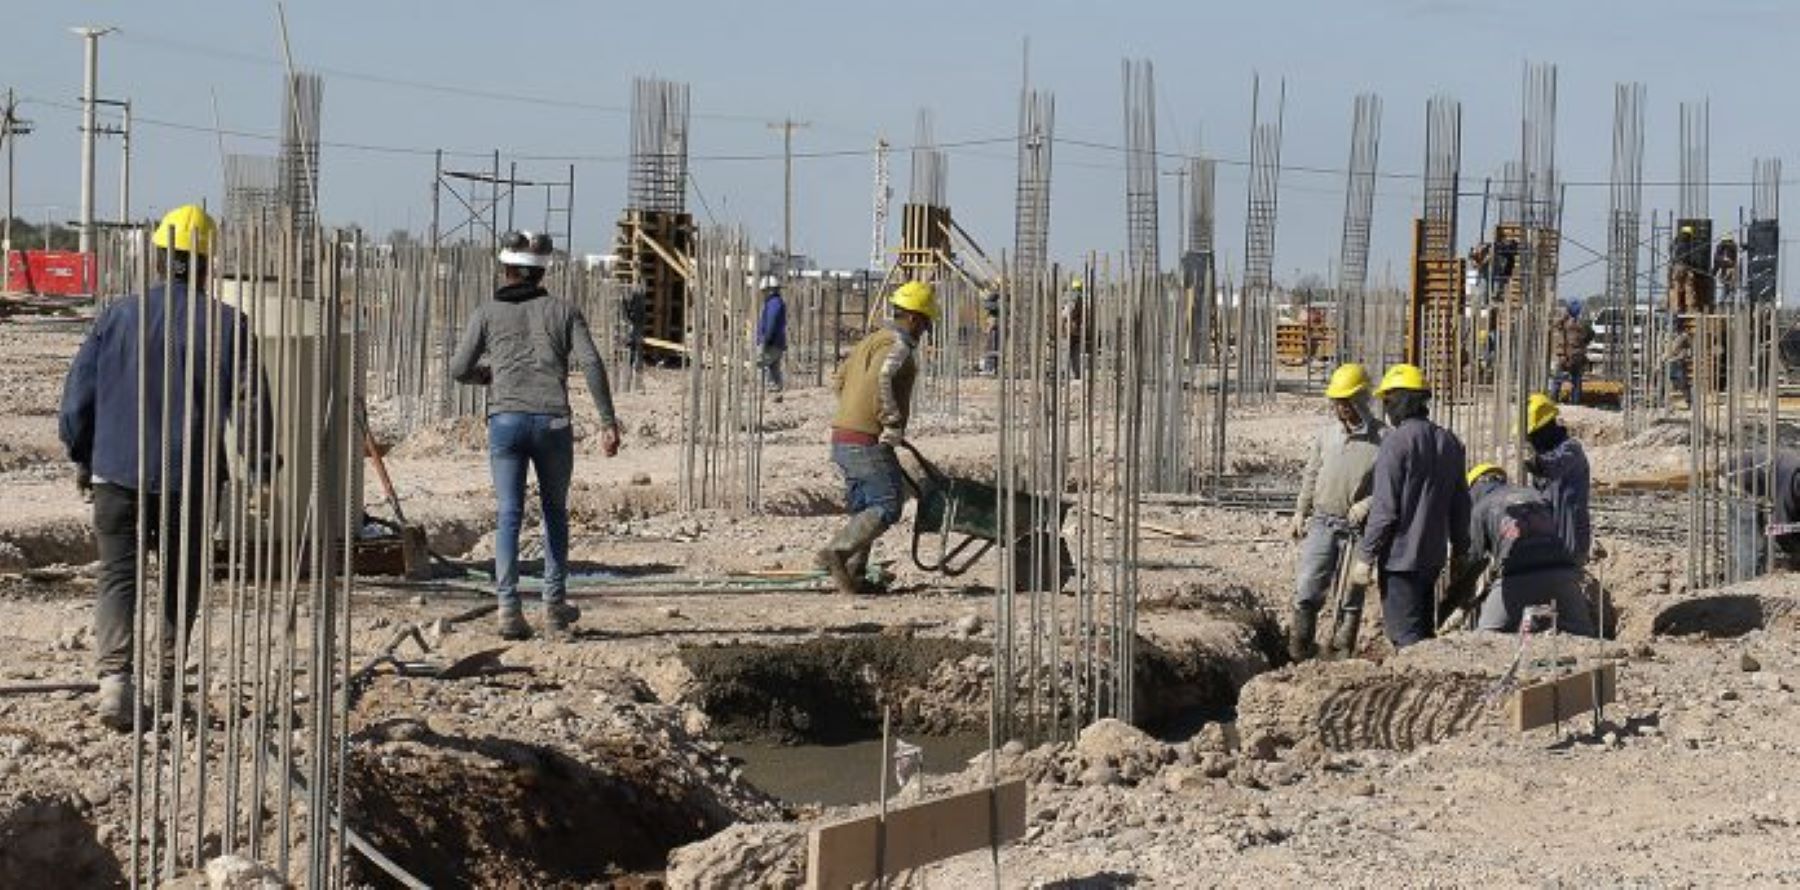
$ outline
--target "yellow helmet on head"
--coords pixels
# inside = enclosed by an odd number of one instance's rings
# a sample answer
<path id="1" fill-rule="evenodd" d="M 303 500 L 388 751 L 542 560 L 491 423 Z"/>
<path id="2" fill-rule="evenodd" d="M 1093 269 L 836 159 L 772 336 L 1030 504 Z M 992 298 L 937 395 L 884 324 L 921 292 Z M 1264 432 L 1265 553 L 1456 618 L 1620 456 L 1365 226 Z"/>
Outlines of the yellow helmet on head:
<path id="1" fill-rule="evenodd" d="M 939 316 L 934 287 L 928 281 L 907 281 L 894 291 L 890 297 L 890 303 L 897 308 L 920 314 L 935 322 Z"/>
<path id="2" fill-rule="evenodd" d="M 215 222 L 199 205 L 188 204 L 176 208 L 165 215 L 155 229 L 152 240 L 155 247 L 184 254 L 192 252 L 201 256 L 209 256 L 217 230 Z"/>
<path id="3" fill-rule="evenodd" d="M 1490 474 L 1498 474 L 1503 482 L 1506 477 L 1505 471 L 1495 464 L 1483 462 L 1478 464 L 1469 470 L 1466 476 L 1466 484 L 1471 487 L 1483 477 Z"/>
<path id="4" fill-rule="evenodd" d="M 1078 276 L 1071 278 L 1069 288 L 1075 291 L 1079 291 L 1083 290 L 1084 284 L 1082 278 Z"/>
<path id="5" fill-rule="evenodd" d="M 1325 391 L 1326 397 L 1332 399 L 1345 399 L 1352 398 L 1368 390 L 1370 382 L 1366 369 L 1360 363 L 1346 363 L 1339 366 L 1332 374 Z"/>
<path id="6" fill-rule="evenodd" d="M 1559 406 L 1545 394 L 1540 392 L 1530 394 L 1527 406 L 1527 434 L 1535 433 L 1556 419 L 1559 413 Z"/>
<path id="7" fill-rule="evenodd" d="M 1414 365 L 1401 363 L 1390 366 L 1386 371 L 1376 391 L 1376 395 L 1384 395 L 1390 391 L 1403 390 L 1426 392 L 1430 391 L 1421 369 Z"/>

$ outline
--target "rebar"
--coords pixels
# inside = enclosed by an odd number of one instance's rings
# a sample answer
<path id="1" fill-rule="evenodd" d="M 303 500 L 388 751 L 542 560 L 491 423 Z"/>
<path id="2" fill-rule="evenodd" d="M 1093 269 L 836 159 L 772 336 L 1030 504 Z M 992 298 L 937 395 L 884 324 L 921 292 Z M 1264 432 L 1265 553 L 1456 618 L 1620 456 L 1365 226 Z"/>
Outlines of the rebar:
<path id="1" fill-rule="evenodd" d="M 689 129 L 689 88 L 687 84 L 652 78 L 634 78 L 630 134 L 630 157 L 627 186 L 628 206 L 641 211 L 676 213 L 684 212 L 687 188 Z"/>
<path id="2" fill-rule="evenodd" d="M 1345 208 L 1338 267 L 1337 296 L 1340 308 L 1337 332 L 1337 361 L 1369 361 L 1365 292 L 1381 128 L 1381 98 L 1374 94 L 1366 93 L 1357 95 L 1353 105 L 1351 145 L 1347 170 Z"/>
<path id="3" fill-rule="evenodd" d="M 741 515 L 761 511 L 761 468 L 765 395 L 754 337 L 760 306 L 758 289 L 752 286 L 753 251 L 742 231 L 709 227 L 699 236 L 686 315 L 690 322 L 686 340 L 686 367 L 678 496 L 683 510 L 722 508 Z"/>
<path id="4" fill-rule="evenodd" d="M 1271 399 L 1275 391 L 1275 331 L 1273 274 L 1285 104 L 1285 80 L 1280 82 L 1272 122 L 1262 121 L 1260 79 L 1253 79 L 1250 166 L 1250 183 L 1247 194 L 1245 247 L 1246 251 L 1242 290 L 1238 300 L 1239 326 L 1237 345 L 1238 378 L 1236 391 L 1239 405 Z"/>
<path id="5" fill-rule="evenodd" d="M 1645 388 L 1639 375 L 1651 366 L 1655 356 L 1647 351 L 1644 334 L 1649 322 L 1647 311 L 1641 319 L 1636 295 L 1639 270 L 1644 133 L 1643 84 L 1617 84 L 1615 91 L 1607 256 L 1606 307 L 1614 313 L 1614 322 L 1607 327 L 1605 358 L 1599 371 L 1622 382 L 1621 406 L 1625 428 L 1632 434 L 1642 429 L 1643 412 L 1640 403 Z"/>
<path id="6" fill-rule="evenodd" d="M 1047 263 L 1050 216 L 1050 194 L 1054 125 L 1054 96 L 1035 90 L 1023 90 L 1020 97 L 1018 143 L 1018 167 L 1015 209 L 1014 264 L 1027 275 L 1037 275 Z"/>

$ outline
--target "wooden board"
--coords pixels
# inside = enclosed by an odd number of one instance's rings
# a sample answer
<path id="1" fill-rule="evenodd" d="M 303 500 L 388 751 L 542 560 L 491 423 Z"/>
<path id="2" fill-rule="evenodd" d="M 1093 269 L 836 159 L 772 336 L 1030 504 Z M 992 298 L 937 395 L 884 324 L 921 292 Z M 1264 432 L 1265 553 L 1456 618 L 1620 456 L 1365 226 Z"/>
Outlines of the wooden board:
<path id="1" fill-rule="evenodd" d="M 890 810 L 886 817 L 886 847 L 880 871 L 888 876 L 947 858 L 1015 840 L 1025 834 L 1026 786 L 1023 779 Z M 882 818 L 876 815 L 821 826 L 810 832 L 807 887 L 816 890 L 845 887 L 877 880 L 877 847 Z"/>
<path id="2" fill-rule="evenodd" d="M 1590 713 L 1595 705 L 1594 694 L 1597 686 L 1601 705 L 1616 701 L 1616 666 L 1608 664 L 1566 676 L 1560 679 L 1521 688 L 1509 703 L 1514 729 L 1521 732 Z"/>

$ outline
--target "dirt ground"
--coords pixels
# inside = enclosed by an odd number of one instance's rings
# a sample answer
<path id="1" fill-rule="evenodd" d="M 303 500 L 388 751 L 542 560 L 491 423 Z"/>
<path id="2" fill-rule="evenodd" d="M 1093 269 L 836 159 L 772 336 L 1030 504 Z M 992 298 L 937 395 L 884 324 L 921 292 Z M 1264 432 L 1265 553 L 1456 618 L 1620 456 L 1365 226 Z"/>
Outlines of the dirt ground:
<path id="1" fill-rule="evenodd" d="M 999 856 L 1002 886 L 1086 887 L 1269 884 L 1774 884 L 1800 880 L 1800 786 L 1792 727 L 1800 716 L 1800 583 L 1789 575 L 1726 591 L 1687 591 L 1684 501 L 1624 494 L 1598 498 L 1596 576 L 1614 611 L 1615 641 L 1537 638 L 1519 661 L 1523 681 L 1605 661 L 1619 666 L 1620 698 L 1594 733 L 1588 719 L 1520 735 L 1506 726 L 1501 691 L 1518 646 L 1512 638 L 1461 635 L 1391 655 L 1369 616 L 1364 660 L 1285 667 L 1281 647 L 1295 549 L 1276 510 L 1150 504 L 1143 518 L 1180 533 L 1144 535 L 1141 717 L 1151 734 L 1103 723 L 1073 741 L 997 752 L 996 771 L 1030 780 L 1027 836 Z M 572 502 L 577 601 L 586 612 L 573 639 L 510 644 L 500 656 L 507 672 L 452 681 L 383 677 L 358 702 L 352 758 L 360 788 L 351 805 L 385 851 L 440 883 L 488 886 L 796 886 L 808 826 L 863 810 L 779 799 L 752 785 L 722 746 L 735 739 L 830 745 L 878 736 L 882 709 L 893 706 L 902 734 L 985 733 L 989 704 L 993 566 L 984 564 L 959 585 L 916 570 L 903 555 L 910 519 L 877 548 L 898 574 L 890 597 L 842 599 L 803 575 L 722 591 L 698 582 L 735 573 L 804 571 L 837 522 L 842 490 L 824 450 L 829 394 L 802 386 L 767 408 L 763 516 L 676 511 L 680 379 L 652 374 L 641 391 L 617 394 L 626 449 L 607 461 L 590 435 L 580 441 Z M 56 440 L 55 408 L 80 325 L 23 321 L 0 327 L 0 684 L 91 679 L 92 532 Z M 74 887 L 115 884 L 129 803 L 129 740 L 96 727 L 79 693 L 0 695 L 0 887 L 54 872 Z M 492 554 L 492 504 L 479 421 L 447 422 L 398 441 L 382 404 L 370 410 L 409 518 L 426 525 L 435 551 L 481 569 Z M 485 600 L 477 577 L 426 588 L 367 578 L 351 618 L 358 663 L 405 623 L 419 624 L 446 659 L 501 645 L 485 621 L 441 622 Z M 1321 406 L 1287 394 L 1230 424 L 1232 470 L 1292 489 Z M 1629 438 L 1614 413 L 1568 409 L 1602 483 L 1681 469 L 1685 421 L 1670 417 Z M 966 381 L 959 418 L 924 411 L 911 433 L 920 448 L 955 472 L 986 473 L 996 445 L 991 386 Z M 981 853 L 911 875 L 914 887 L 992 886 L 991 863 Z M 934 764 L 932 791 L 986 782 L 986 754 L 972 765 Z M 594 418 L 578 392 L 578 433 L 591 432 Z M 387 512 L 371 478 L 369 511 Z"/>

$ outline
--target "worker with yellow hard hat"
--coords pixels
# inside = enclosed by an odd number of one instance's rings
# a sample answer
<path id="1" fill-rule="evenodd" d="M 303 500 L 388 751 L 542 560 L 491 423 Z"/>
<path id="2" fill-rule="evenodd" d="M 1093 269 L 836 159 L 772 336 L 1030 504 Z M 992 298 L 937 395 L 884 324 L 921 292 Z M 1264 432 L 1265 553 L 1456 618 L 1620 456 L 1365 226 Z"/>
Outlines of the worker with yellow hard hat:
<path id="1" fill-rule="evenodd" d="M 894 447 L 904 444 L 917 368 L 915 352 L 939 314 L 935 290 L 928 281 L 906 281 L 888 297 L 893 318 L 859 341 L 832 377 L 839 403 L 831 425 L 831 456 L 845 482 L 850 520 L 816 555 L 817 566 L 829 573 L 840 592 L 851 594 L 869 592 L 877 585 L 864 577 L 872 544 L 901 517 L 902 477 Z"/>
<path id="2" fill-rule="evenodd" d="M 1447 564 L 1458 568 L 1468 549 L 1470 500 L 1464 476 L 1464 448 L 1457 436 L 1428 419 L 1431 391 L 1422 369 L 1410 364 L 1396 364 L 1388 368 L 1376 390 L 1391 428 L 1383 439 L 1375 462 L 1368 515 L 1350 574 L 1353 581 L 1365 583 L 1378 579 L 1387 634 L 1396 648 L 1410 645 L 1435 635 L 1436 581 Z"/>
<path id="3" fill-rule="evenodd" d="M 1296 592 L 1288 642 L 1290 657 L 1297 662 L 1314 656 L 1317 618 L 1343 560 L 1351 551 L 1351 542 L 1367 517 L 1374 465 L 1386 427 L 1375 410 L 1369 375 L 1361 364 L 1344 363 L 1333 372 L 1325 390 L 1334 418 L 1317 430 L 1311 443 L 1290 528 L 1291 537 L 1302 540 L 1297 565 Z M 1347 590 L 1338 605 L 1336 629 L 1330 648 L 1334 656 L 1353 653 L 1366 585 Z"/>
<path id="4" fill-rule="evenodd" d="M 1094 331 L 1087 318 L 1089 308 L 1083 280 L 1079 275 L 1070 279 L 1068 294 L 1062 305 L 1062 324 L 1066 347 L 1066 353 L 1071 379 L 1078 380 L 1082 377 L 1086 354 L 1095 346 Z"/>
<path id="5" fill-rule="evenodd" d="M 1582 591 L 1582 569 L 1557 535 L 1553 504 L 1542 493 L 1528 487 L 1509 484 L 1507 474 L 1497 464 L 1483 462 L 1469 469 L 1465 477 L 1471 504 L 1468 557 L 1452 571 L 1444 601 L 1452 608 L 1440 627 L 1471 627 L 1483 631 L 1512 632 L 1517 630 L 1528 608 L 1555 605 L 1557 629 L 1570 634 L 1593 635 L 1596 624 Z"/>
<path id="6" fill-rule="evenodd" d="M 1579 565 L 1587 565 L 1592 547 L 1592 524 L 1590 508 L 1591 468 L 1583 446 L 1560 420 L 1560 407 L 1544 393 L 1533 393 L 1528 399 L 1526 409 L 1528 450 L 1525 465 L 1531 486 L 1545 496 L 1553 505 L 1559 537 Z"/>
<path id="7" fill-rule="evenodd" d="M 76 468 L 75 486 L 92 504 L 98 562 L 94 632 L 98 680 L 97 715 L 103 726 L 130 732 L 134 723 L 134 646 L 139 566 L 152 561 L 138 550 L 140 540 L 152 544 L 159 577 L 183 582 L 145 584 L 159 602 L 145 609 L 164 623 L 165 659 L 186 657 L 172 647 L 179 621 L 190 627 L 202 598 L 202 554 L 211 543 L 208 534 L 175 534 L 184 519 L 198 529 L 207 492 L 219 491 L 227 462 L 222 450 L 209 455 L 203 442 L 217 442 L 219 447 L 274 444 L 263 380 L 237 311 L 205 293 L 207 266 L 217 239 L 217 225 L 199 205 L 184 205 L 166 214 L 150 235 L 161 280 L 142 294 L 117 297 L 97 316 L 68 371 L 60 405 L 59 436 Z M 245 461 L 257 486 L 273 471 L 274 456 L 266 451 Z M 225 436 L 228 421 L 244 434 Z M 181 391 L 171 399 L 165 381 Z"/>

